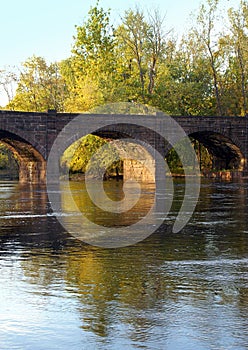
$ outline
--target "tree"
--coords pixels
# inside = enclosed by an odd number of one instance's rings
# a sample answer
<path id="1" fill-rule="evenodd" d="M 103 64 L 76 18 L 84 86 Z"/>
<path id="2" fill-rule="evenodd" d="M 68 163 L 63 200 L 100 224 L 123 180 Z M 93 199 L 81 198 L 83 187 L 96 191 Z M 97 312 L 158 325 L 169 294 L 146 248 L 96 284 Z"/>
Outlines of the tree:
<path id="1" fill-rule="evenodd" d="M 240 111 L 242 115 L 247 115 L 248 111 L 247 99 L 248 99 L 247 85 L 248 75 L 248 66 L 247 62 L 248 58 L 248 37 L 247 33 L 248 25 L 248 2 L 241 0 L 240 5 L 238 10 L 236 12 L 232 7 L 228 12 L 231 25 L 231 36 L 229 39 L 231 47 L 232 45 L 233 57 L 231 52 L 230 54 L 232 61 L 230 61 L 235 68 L 236 66 L 236 80 L 238 83 L 239 89 L 237 89 L 241 91 Z"/>
<path id="2" fill-rule="evenodd" d="M 69 91 L 69 96 L 67 100 L 66 106 L 68 110 L 80 111 L 84 111 L 93 107 L 111 100 L 114 93 L 115 86 L 116 61 L 114 52 L 115 48 L 115 42 L 114 29 L 109 20 L 110 13 L 103 10 L 103 8 L 98 8 L 98 1 L 96 6 L 91 8 L 88 14 L 88 18 L 82 26 L 76 26 L 76 35 L 74 38 L 74 43 L 72 53 L 72 57 L 68 60 L 64 62 L 63 66 L 62 73 L 66 80 Z"/>
<path id="3" fill-rule="evenodd" d="M 150 52 L 149 73 L 149 77 L 148 92 L 151 96 L 153 94 L 155 86 L 155 81 L 157 74 L 157 67 L 162 59 L 162 58 L 166 51 L 167 45 L 165 41 L 165 37 L 171 32 L 164 33 L 163 29 L 163 25 L 165 18 L 161 16 L 158 10 L 155 10 L 153 13 L 149 11 L 149 21 L 148 42 L 149 40 L 148 47 Z"/>
<path id="4" fill-rule="evenodd" d="M 59 111 L 64 111 L 64 101 L 66 93 L 65 83 L 59 72 L 59 64 L 55 63 L 47 64 L 44 58 L 33 56 L 23 63 L 19 79 L 15 96 L 10 102 L 7 107 L 14 110 L 35 111 L 46 111 L 49 109 L 55 109 Z"/>
<path id="5" fill-rule="evenodd" d="M 164 18 L 160 16 L 158 11 L 149 14 L 147 20 L 143 11 L 138 8 L 135 11 L 131 10 L 126 11 L 121 24 L 116 30 L 116 34 L 118 41 L 119 64 L 122 69 L 123 85 L 127 87 L 129 91 L 128 99 L 145 103 L 149 103 L 151 96 L 154 92 L 159 61 L 162 57 L 165 47 L 165 34 L 163 31 L 163 26 Z"/>
<path id="6" fill-rule="evenodd" d="M 199 45 L 198 38 L 191 32 L 182 38 L 178 45 L 174 39 L 167 43 L 166 50 L 163 60 L 158 67 L 156 85 L 152 102 L 156 106 L 167 113 L 173 115 L 214 115 L 213 105 L 212 88 L 212 76 L 209 70 L 209 63 L 207 58 L 203 56 Z"/>
<path id="7" fill-rule="evenodd" d="M 123 23 L 118 30 L 118 37 L 122 42 L 125 55 L 125 59 L 129 62 L 129 75 L 131 79 L 135 73 L 135 65 L 138 70 L 139 83 L 140 87 L 140 93 L 144 102 L 145 102 L 145 76 L 147 72 L 147 57 L 146 57 L 148 46 L 147 48 L 148 41 L 147 43 L 148 31 L 149 27 L 144 18 L 144 13 L 137 9 L 134 13 L 131 9 L 125 13 L 125 17 L 122 19 Z"/>
<path id="8" fill-rule="evenodd" d="M 13 99 L 10 87 L 15 81 L 15 74 L 0 70 L 0 84 L 10 100 L 7 108 L 31 111 L 44 111 L 48 109 L 55 109 L 59 111 L 78 112 L 90 110 L 97 106 L 115 102 L 131 101 L 145 105 L 151 105 L 169 114 L 182 115 L 246 115 L 248 106 L 247 80 L 248 76 L 248 19 L 248 4 L 246 0 L 241 0 L 239 9 L 229 9 L 229 32 L 220 33 L 216 28 L 219 0 L 205 0 L 200 9 L 196 19 L 196 24 L 178 43 L 174 37 L 164 30 L 165 17 L 157 10 L 146 13 L 139 8 L 126 11 L 121 19 L 122 23 L 115 28 L 110 21 L 110 10 L 106 11 L 99 6 L 99 1 L 89 10 L 88 15 L 82 25 L 76 26 L 76 33 L 73 39 L 73 47 L 71 57 L 59 63 L 48 64 L 43 58 L 34 56 L 26 61 L 21 68 L 16 94 Z"/>
<path id="9" fill-rule="evenodd" d="M 200 9 L 200 11 L 197 18 L 198 26 L 195 30 L 195 35 L 199 37 L 200 41 L 203 45 L 202 48 L 209 60 L 210 69 L 212 73 L 214 90 L 216 101 L 217 108 L 217 112 L 220 116 L 223 115 L 223 109 L 221 99 L 221 82 L 219 76 L 219 72 L 221 64 L 220 57 L 218 49 L 218 40 L 215 39 L 216 34 L 214 33 L 216 16 L 219 0 L 206 0 L 206 5 L 203 4 Z"/>
<path id="10" fill-rule="evenodd" d="M 8 103 L 13 99 L 14 95 L 15 86 L 17 81 L 17 76 L 15 72 L 8 69 L 1 69 L 0 72 L 0 87 L 5 93 L 7 97 Z"/>
<path id="11" fill-rule="evenodd" d="M 116 174 L 116 168 L 118 175 L 122 170 L 122 164 L 120 160 L 117 152 L 115 148 L 111 147 L 107 140 L 97 136 L 89 134 L 85 136 L 77 141 L 67 148 L 62 157 L 60 163 L 61 167 L 64 172 L 77 173 L 84 173 L 87 171 L 90 176 L 98 178 L 101 177 L 102 173 L 107 177 L 114 173 Z M 104 146 L 104 148 L 100 154 L 94 157 L 95 152 Z M 110 163 L 112 166 L 108 167 Z M 94 159 L 92 160 L 93 155 Z"/>

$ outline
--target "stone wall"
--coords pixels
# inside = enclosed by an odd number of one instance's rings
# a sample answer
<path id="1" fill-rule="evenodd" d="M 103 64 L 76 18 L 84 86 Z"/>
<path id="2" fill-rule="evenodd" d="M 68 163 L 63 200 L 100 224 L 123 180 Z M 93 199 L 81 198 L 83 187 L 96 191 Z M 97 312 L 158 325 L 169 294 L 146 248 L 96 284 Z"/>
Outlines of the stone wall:
<path id="1" fill-rule="evenodd" d="M 26 166 L 26 179 L 31 182 L 33 177 L 37 181 L 44 178 L 46 162 L 50 151 L 55 139 L 60 132 L 69 122 L 79 114 L 59 113 L 52 111 L 45 113 L 0 111 L 0 138 L 16 150 L 23 165 L 19 167 L 23 170 Z M 248 132 L 247 117 L 177 117 L 173 117 L 182 127 L 187 135 L 194 135 L 211 144 L 214 149 L 219 149 L 219 155 L 223 153 L 223 157 L 230 153 L 231 156 L 237 156 L 242 164 L 242 171 L 248 172 Z M 108 138 L 133 138 L 150 145 L 151 149 L 156 148 L 164 157 L 169 148 L 168 145 L 161 136 L 153 131 L 154 126 L 161 126 L 161 130 L 165 130 L 169 119 L 161 115 L 147 116 L 143 115 L 139 116 L 135 116 L 135 120 L 146 120 L 150 128 L 132 123 L 133 116 L 127 115 L 100 115 L 84 114 L 82 118 L 82 128 L 86 133 L 90 124 L 95 134 Z M 125 163 L 124 177 L 140 179 L 142 181 L 151 181 L 154 177 L 155 170 L 148 171 L 135 160 L 126 160 Z M 75 130 L 75 134 L 72 138 L 68 138 L 65 132 L 65 146 L 69 146 L 73 137 L 75 139 L 81 136 L 80 130 Z M 146 154 L 148 168 L 156 169 L 151 160 Z M 107 126 L 100 128 L 99 121 L 102 117 L 106 119 Z M 18 143 L 23 145 L 18 148 Z M 22 176 L 25 182 L 25 175 Z"/>

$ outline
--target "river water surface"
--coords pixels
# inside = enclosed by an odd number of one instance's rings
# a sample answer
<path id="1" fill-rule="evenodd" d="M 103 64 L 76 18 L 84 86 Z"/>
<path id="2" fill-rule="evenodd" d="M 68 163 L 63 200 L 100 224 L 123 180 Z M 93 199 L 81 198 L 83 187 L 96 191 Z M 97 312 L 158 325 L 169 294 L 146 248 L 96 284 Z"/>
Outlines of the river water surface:
<path id="1" fill-rule="evenodd" d="M 180 233 L 172 234 L 171 228 L 184 193 L 184 183 L 177 180 L 173 207 L 165 223 L 159 230 L 143 241 L 125 248 L 107 249 L 87 245 L 71 236 L 58 222 L 49 205 L 45 187 L 39 186 L 23 186 L 16 183 L 0 182 L 0 213 L 1 219 L 0 240 L 0 350 L 42 350 L 59 349 L 68 350 L 122 349 L 215 350 L 248 349 L 248 181 L 228 182 L 203 181 L 198 205 L 188 225 Z M 115 194 L 120 184 L 111 181 L 108 189 Z M 140 211 L 144 211 L 149 204 L 147 197 L 145 204 L 141 204 Z M 71 183 L 72 187 L 77 190 L 79 183 Z"/>

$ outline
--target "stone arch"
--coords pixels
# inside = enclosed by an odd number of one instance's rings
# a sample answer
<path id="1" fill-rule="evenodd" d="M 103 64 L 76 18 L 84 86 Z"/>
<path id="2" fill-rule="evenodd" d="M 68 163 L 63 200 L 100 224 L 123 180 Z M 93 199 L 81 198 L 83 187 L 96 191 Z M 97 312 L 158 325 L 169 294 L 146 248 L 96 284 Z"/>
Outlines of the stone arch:
<path id="1" fill-rule="evenodd" d="M 235 140 L 228 135 L 227 135 L 225 131 L 219 129 L 213 130 L 205 129 L 199 130 L 190 133 L 189 136 L 192 137 L 202 143 L 216 159 L 219 159 L 219 168 L 222 164 L 222 167 L 226 169 L 235 169 L 240 171 L 244 171 L 245 161 L 245 157 L 240 144 L 238 140 Z"/>
<path id="2" fill-rule="evenodd" d="M 23 129 L 21 124 L 20 127 L 16 127 L 15 125 L 11 125 L 7 124 L 2 130 L 0 127 L 0 134 L 1 136 L 3 132 L 4 133 L 11 135 L 13 139 L 19 139 L 23 141 L 24 143 L 32 145 L 33 148 L 41 155 L 45 160 L 47 156 L 46 145 L 44 144 L 44 140 L 40 140 L 39 134 L 35 129 L 32 131 L 27 131 Z"/>
<path id="3" fill-rule="evenodd" d="M 140 125 L 124 123 L 111 124 L 95 130 L 92 134 L 108 140 L 115 140 L 117 149 L 120 156 L 123 160 L 123 177 L 125 180 L 132 179 L 141 182 L 155 183 L 157 168 L 154 156 L 154 150 L 158 145 L 161 146 L 161 142 L 158 142 L 159 136 L 163 142 L 163 138 L 152 130 Z M 59 152 L 61 156 L 66 149 L 73 143 L 81 138 L 80 134 L 75 134 L 73 138 L 65 137 L 62 147 Z M 131 145 L 129 150 L 120 139 L 132 139 L 136 149 L 136 157 L 140 160 L 131 159 L 128 154 L 132 154 Z M 163 147 L 158 147 L 159 151 L 163 156 L 165 148 Z M 86 134 L 82 135 L 86 137 Z"/>
<path id="4" fill-rule="evenodd" d="M 19 182 L 24 183 L 34 183 L 45 182 L 46 172 L 46 162 L 44 158 L 41 153 L 36 150 L 33 145 L 32 145 L 24 139 L 17 135 L 5 130 L 0 130 L 0 139 L 3 144 L 10 149 L 15 156 L 18 162 L 19 168 Z"/>
<path id="5" fill-rule="evenodd" d="M 116 139 L 133 139 L 136 147 L 136 155 L 139 159 L 139 161 L 129 158 L 129 152 L 121 142 L 119 144 L 119 154 L 124 157 L 123 166 L 123 177 L 125 180 L 134 179 L 139 182 L 153 183 L 160 178 L 161 172 L 164 173 L 164 164 L 158 164 L 155 160 L 155 150 L 164 157 L 169 147 L 167 141 L 159 134 L 155 131 L 145 126 L 129 123 L 120 122 L 116 124 L 111 124 L 106 127 L 101 128 L 94 132 L 95 135 L 105 138 Z M 132 154 L 131 150 L 130 154 Z"/>

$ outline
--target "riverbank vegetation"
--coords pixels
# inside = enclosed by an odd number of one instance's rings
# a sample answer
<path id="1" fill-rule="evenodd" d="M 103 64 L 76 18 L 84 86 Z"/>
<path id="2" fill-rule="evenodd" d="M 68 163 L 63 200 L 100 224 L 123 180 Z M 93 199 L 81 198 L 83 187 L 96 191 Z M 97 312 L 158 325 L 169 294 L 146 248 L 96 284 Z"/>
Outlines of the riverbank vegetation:
<path id="1" fill-rule="evenodd" d="M 221 11 L 219 0 L 204 0 L 196 15 L 192 15 L 192 27 L 180 38 L 172 29 L 166 26 L 166 16 L 160 13 L 159 9 L 146 12 L 142 8 L 135 7 L 121 14 L 115 26 L 111 20 L 111 10 L 104 10 L 97 2 L 89 11 L 82 24 L 76 25 L 72 45 L 71 56 L 60 62 L 49 63 L 42 57 L 33 56 L 24 62 L 18 74 L 0 69 L 0 84 L 7 94 L 9 101 L 5 109 L 27 111 L 46 111 L 51 108 L 61 112 L 85 112 L 97 106 L 117 102 L 130 102 L 154 107 L 170 115 L 199 116 L 246 116 L 248 112 L 248 91 L 247 87 L 248 75 L 248 1 L 241 0 L 236 8 L 231 8 Z M 194 147 L 201 158 L 201 167 L 211 163 L 211 157 L 206 150 L 195 143 Z M 81 157 L 75 156 L 70 171 L 83 171 L 85 165 Z M 90 154 L 83 141 L 78 150 L 83 150 L 86 160 Z M 178 163 L 173 152 L 168 157 L 174 165 Z M 15 93 L 12 92 L 14 83 L 17 87 Z M 68 166 L 64 158 L 62 166 Z M 90 137 L 86 143 L 92 143 Z"/>

